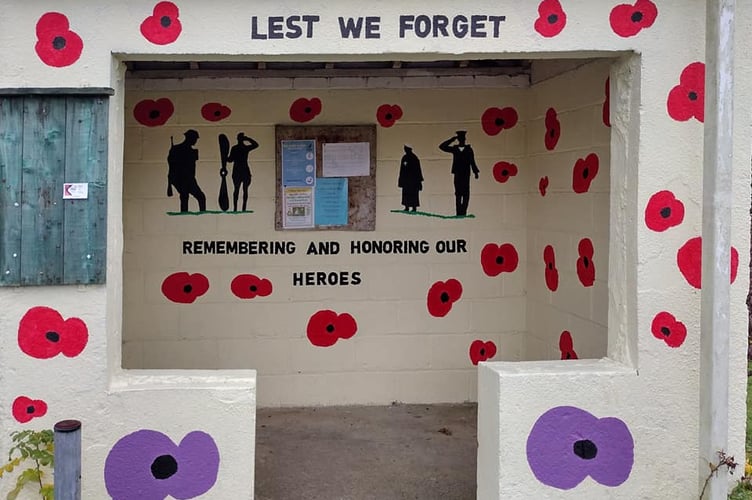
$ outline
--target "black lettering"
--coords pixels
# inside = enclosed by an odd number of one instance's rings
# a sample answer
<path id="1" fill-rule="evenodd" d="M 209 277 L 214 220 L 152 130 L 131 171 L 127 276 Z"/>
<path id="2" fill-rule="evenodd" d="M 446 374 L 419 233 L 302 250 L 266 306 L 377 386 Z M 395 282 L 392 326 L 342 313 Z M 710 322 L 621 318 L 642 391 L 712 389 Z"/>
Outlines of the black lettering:
<path id="1" fill-rule="evenodd" d="M 466 17 L 462 15 L 458 15 L 453 18 L 452 29 L 454 36 L 458 38 L 463 38 L 467 35 L 468 31 L 468 21 Z"/>
<path id="2" fill-rule="evenodd" d="M 353 285 L 359 285 L 361 282 L 361 273 L 356 271 L 351 274 L 352 284 Z"/>
<path id="3" fill-rule="evenodd" d="M 296 250 L 296 247 L 294 242 L 286 242 L 284 248 L 284 250 L 280 252 L 274 252 L 277 253 L 281 253 L 294 254 Z M 279 248 L 283 248 L 281 241 L 279 244 Z"/>
<path id="4" fill-rule="evenodd" d="M 394 253 L 398 254 L 402 254 L 406 252 L 403 251 L 403 242 L 398 240 L 395 240 L 393 246 L 394 244 L 394 250 L 393 248 Z"/>
<path id="5" fill-rule="evenodd" d="M 457 242 L 457 253 L 467 253 L 466 242 L 467 244 L 466 240 L 462 239 L 458 239 Z"/>
<path id="6" fill-rule="evenodd" d="M 377 16 L 366 17 L 365 32 L 365 39 L 376 39 L 380 38 L 380 24 L 381 18 Z"/>
<path id="7" fill-rule="evenodd" d="M 311 241 L 306 252 L 306 255 L 318 255 L 317 250 L 315 244 L 315 242 Z"/>
<path id="8" fill-rule="evenodd" d="M 488 19 L 492 24 L 493 28 L 493 38 L 499 38 L 500 32 L 500 24 L 506 20 L 505 16 L 489 16 Z"/>
<path id="9" fill-rule="evenodd" d="M 338 274 L 336 272 L 332 272 L 327 275 L 327 283 L 332 286 L 336 286 L 339 282 L 338 278 L 339 278 Z"/>
<path id="10" fill-rule="evenodd" d="M 445 252 L 446 249 L 445 242 L 442 240 L 436 242 L 436 249 L 437 253 L 441 254 Z"/>
<path id="11" fill-rule="evenodd" d="M 485 38 L 487 34 L 486 35 L 485 28 L 485 22 L 488 16 L 482 15 L 472 15 L 471 18 L 471 38 Z"/>
<path id="12" fill-rule="evenodd" d="M 183 249 L 183 254 L 192 254 L 192 243 L 189 241 L 185 241 L 185 239 L 182 243 Z"/>
<path id="13" fill-rule="evenodd" d="M 284 16 L 272 16 L 268 18 L 268 26 L 269 30 L 268 39 L 282 39 L 284 36 L 283 30 L 283 26 Z"/>
<path id="14" fill-rule="evenodd" d="M 249 242 L 247 241 L 240 241 L 238 247 L 238 253 L 242 255 L 247 255 L 249 250 Z"/>
<path id="15" fill-rule="evenodd" d="M 252 16 L 251 21 L 251 38 L 254 39 L 267 39 L 267 35 L 262 33 L 258 33 L 258 20 L 257 16 Z"/>
<path id="16" fill-rule="evenodd" d="M 216 253 L 219 254 L 224 254 L 225 252 L 225 242 L 223 241 L 218 241 L 220 242 L 216 242 Z"/>
<path id="17" fill-rule="evenodd" d="M 419 15 L 415 20 L 415 25 L 414 30 L 416 35 L 421 38 L 425 38 L 430 34 L 431 30 L 431 22 L 430 18 L 426 15 Z"/>
<path id="18" fill-rule="evenodd" d="M 301 20 L 300 16 L 291 16 L 286 19 L 286 25 L 288 29 L 285 36 L 288 38 L 294 39 L 299 38 L 302 34 L 302 28 L 296 23 Z"/>
<path id="19" fill-rule="evenodd" d="M 348 277 L 350 273 L 343 271 L 339 273 L 339 285 L 342 286 L 347 286 L 349 283 Z"/>
<path id="20" fill-rule="evenodd" d="M 413 29 L 413 24 L 415 17 L 411 15 L 401 15 L 399 19 L 399 38 L 405 38 L 406 31 Z"/>
<path id="21" fill-rule="evenodd" d="M 268 255 L 269 253 L 268 249 L 269 245 L 269 242 L 265 241 L 262 241 L 258 242 L 258 252 L 259 254 Z"/>
<path id="22" fill-rule="evenodd" d="M 315 273 L 311 272 L 307 272 L 309 273 L 305 273 L 305 280 L 306 286 L 311 286 L 315 284 Z"/>
<path id="23" fill-rule="evenodd" d="M 330 243 L 329 241 L 330 250 L 330 254 L 333 255 L 338 255 L 340 250 L 340 246 L 339 242 L 335 241 L 331 241 Z"/>
<path id="24" fill-rule="evenodd" d="M 298 272 L 294 272 L 296 273 L 293 273 L 293 286 L 302 286 L 303 284 L 303 273 Z"/>
<path id="25" fill-rule="evenodd" d="M 316 285 L 318 286 L 322 286 L 326 285 L 327 274 L 324 272 L 316 272 Z"/>
<path id="26" fill-rule="evenodd" d="M 428 242 L 424 240 L 423 239 L 420 243 L 420 252 L 424 254 L 428 253 L 430 246 Z"/>
<path id="27" fill-rule="evenodd" d="M 361 246 L 359 241 L 351 241 L 350 244 L 350 253 L 353 254 L 359 254 L 360 252 L 360 248 Z"/>
<path id="28" fill-rule="evenodd" d="M 363 17 L 358 17 L 356 22 L 353 18 L 347 18 L 347 22 L 343 17 L 339 17 L 339 23 L 341 35 L 342 38 L 360 38 L 363 22 Z"/>
<path id="29" fill-rule="evenodd" d="M 227 253 L 230 253 L 237 254 L 238 250 L 238 242 L 236 241 L 228 241 L 227 244 Z"/>
<path id="30" fill-rule="evenodd" d="M 318 22 L 321 18 L 318 16 L 304 15 L 301 20 L 306 23 L 306 38 L 310 39 L 313 38 L 313 34 L 314 30 L 313 23 Z"/>
<path id="31" fill-rule="evenodd" d="M 449 22 L 447 16 L 441 15 L 434 15 L 433 20 L 434 24 L 433 29 L 433 35 L 436 39 L 440 32 L 442 36 L 446 37 L 450 35 L 449 34 L 447 28 Z"/>

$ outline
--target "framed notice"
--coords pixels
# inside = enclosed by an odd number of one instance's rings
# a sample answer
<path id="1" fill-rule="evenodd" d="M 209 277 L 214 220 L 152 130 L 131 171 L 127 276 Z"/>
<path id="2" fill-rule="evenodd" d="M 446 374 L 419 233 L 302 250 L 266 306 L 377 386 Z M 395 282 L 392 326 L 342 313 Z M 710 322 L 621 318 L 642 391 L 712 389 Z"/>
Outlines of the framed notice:
<path id="1" fill-rule="evenodd" d="M 375 231 L 376 209 L 376 125 L 297 126 L 279 125 L 275 127 L 276 159 L 276 192 L 275 229 L 280 230 L 340 230 Z"/>

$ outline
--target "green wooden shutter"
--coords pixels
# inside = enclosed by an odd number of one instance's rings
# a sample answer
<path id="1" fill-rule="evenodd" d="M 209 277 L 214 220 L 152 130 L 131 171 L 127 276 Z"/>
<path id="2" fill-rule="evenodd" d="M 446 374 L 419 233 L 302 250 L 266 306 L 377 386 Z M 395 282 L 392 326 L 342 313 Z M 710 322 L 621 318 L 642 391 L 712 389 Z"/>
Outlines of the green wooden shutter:
<path id="1" fill-rule="evenodd" d="M 0 96 L 0 239 L 0 285 L 43 285 L 104 283 L 106 262 L 106 200 L 108 100 L 103 96 L 49 95 L 28 95 L 24 96 Z M 63 200 L 63 184 L 67 182 L 88 182 L 88 198 L 81 200 Z"/>

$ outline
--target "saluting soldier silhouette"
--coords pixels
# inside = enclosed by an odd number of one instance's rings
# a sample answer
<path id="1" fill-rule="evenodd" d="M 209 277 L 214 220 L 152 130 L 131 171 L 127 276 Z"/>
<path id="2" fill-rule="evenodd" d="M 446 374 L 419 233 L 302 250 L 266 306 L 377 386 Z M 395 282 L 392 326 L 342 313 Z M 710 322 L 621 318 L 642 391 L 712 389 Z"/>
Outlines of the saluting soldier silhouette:
<path id="1" fill-rule="evenodd" d="M 200 212 L 206 211 L 206 199 L 205 195 L 199 186 L 196 179 L 196 163 L 198 159 L 198 150 L 192 147 L 197 143 L 199 136 L 197 131 L 190 129 L 184 132 L 185 140 L 181 143 L 172 145 L 168 154 L 168 196 L 172 196 L 173 185 L 179 194 L 181 212 L 188 212 L 189 196 L 194 196 L 198 203 Z"/>
<path id="2" fill-rule="evenodd" d="M 419 158 L 413 152 L 411 146 L 405 145 L 404 150 L 405 153 L 401 159 L 398 183 L 398 187 L 402 188 L 402 205 L 404 205 L 404 211 L 408 211 L 411 207 L 414 213 L 419 205 L 420 207 L 419 197 L 419 193 L 422 189 L 423 177 Z"/>
<path id="3" fill-rule="evenodd" d="M 251 151 L 259 147 L 259 144 L 252 138 L 245 136 L 243 132 L 237 133 L 237 144 L 232 147 L 228 156 L 228 161 L 233 163 L 232 178 L 234 186 L 233 199 L 234 206 L 233 210 L 237 212 L 238 199 L 240 187 L 242 186 L 243 192 L 242 211 L 246 212 L 248 195 L 248 190 L 252 180 L 252 176 L 248 160 L 248 156 Z"/>
<path id="4" fill-rule="evenodd" d="M 439 145 L 439 149 L 453 155 L 453 159 L 451 172 L 454 176 L 454 182 L 456 205 L 456 216 L 466 216 L 469 203 L 470 181 L 471 169 L 476 179 L 479 177 L 479 170 L 476 164 L 473 151 L 470 145 L 466 143 L 466 131 L 455 131 L 456 135 L 443 142 Z M 457 140 L 457 144 L 453 143 Z"/>

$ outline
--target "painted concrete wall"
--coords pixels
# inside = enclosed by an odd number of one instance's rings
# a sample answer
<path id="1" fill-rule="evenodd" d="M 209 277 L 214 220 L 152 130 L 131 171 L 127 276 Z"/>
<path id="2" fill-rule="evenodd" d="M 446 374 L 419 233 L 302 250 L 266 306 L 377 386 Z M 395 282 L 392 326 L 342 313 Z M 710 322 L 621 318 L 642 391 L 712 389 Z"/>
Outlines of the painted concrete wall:
<path id="1" fill-rule="evenodd" d="M 114 87 L 116 94 L 111 101 L 107 285 L 77 288 L 0 289 L 2 337 L 2 428 L 23 428 L 11 415 L 12 401 L 19 395 L 48 397 L 48 415 L 32 423 L 47 426 L 64 417 L 81 416 L 85 425 L 84 498 L 105 498 L 104 464 L 116 441 L 138 429 L 154 429 L 179 442 L 187 431 L 203 428 L 217 443 L 221 457 L 218 481 L 205 498 L 226 498 L 247 491 L 252 465 L 252 445 L 239 444 L 235 428 L 253 442 L 253 374 L 215 373 L 199 385 L 172 371 L 159 375 L 121 372 L 123 207 L 122 192 L 125 109 L 121 58 L 226 59 L 230 56 L 301 59 L 406 59 L 530 57 L 554 57 L 571 54 L 624 56 L 624 64 L 612 70 L 611 213 L 609 253 L 608 361 L 541 364 L 487 365 L 480 370 L 479 497 L 693 498 L 697 496 L 704 466 L 698 464 L 699 292 L 677 269 L 677 253 L 683 244 L 700 233 L 702 121 L 694 116 L 682 72 L 704 58 L 704 1 L 637 2 L 650 15 L 632 19 L 636 7 L 619 6 L 617 2 L 500 2 L 375 4 L 367 8 L 382 23 L 381 39 L 343 40 L 337 28 L 337 16 L 363 15 L 365 7 L 343 2 L 305 7 L 321 17 L 311 38 L 252 40 L 249 35 L 249 17 L 300 14 L 300 6 L 268 2 L 251 7 L 245 2 L 229 0 L 218 3 L 180 4 L 181 29 L 172 41 L 152 43 L 138 27 L 154 15 L 154 2 L 40 2 L 7 4 L 0 18 L 0 41 L 4 47 L 0 88 L 35 87 Z M 566 490 L 537 469 L 545 453 L 527 454 L 526 440 L 541 419 L 560 416 L 558 406 L 572 406 L 578 421 L 592 424 L 592 418 L 614 417 L 624 425 L 609 421 L 619 444 L 623 467 L 628 464 L 630 431 L 634 461 L 627 476 L 603 478 Z M 33 306 L 50 306 L 66 317 L 82 317 L 91 334 L 88 346 L 78 358 L 31 359 L 20 354 L 17 336 L 21 319 Z M 734 200 L 732 243 L 741 257 L 748 255 L 750 69 L 737 65 Z M 730 454 L 743 457 L 746 273 L 740 273 L 733 285 Z M 399 15 L 463 13 L 506 16 L 497 37 L 418 37 L 410 30 L 399 36 Z M 644 223 L 652 196 L 669 189 L 686 207 L 683 223 L 660 232 Z M 670 313 L 688 329 L 685 340 L 675 349 L 650 331 L 660 312 Z M 82 51 L 65 51 L 63 66 L 50 66 L 50 46 L 58 34 L 74 40 L 70 30 L 81 36 Z M 750 6 L 738 5 L 737 56 L 740 62 L 749 48 Z M 69 24 L 60 25 L 60 18 L 38 34 L 35 29 L 45 13 L 62 11 Z M 230 414 L 238 425 L 213 426 L 221 421 L 211 409 Z M 61 381 L 66 373 L 74 381 L 52 391 L 49 380 Z M 227 393 L 226 376 L 238 383 Z M 512 450 L 511 460 L 501 460 L 504 450 Z M 35 51 L 38 37 L 47 50 Z M 580 452 L 588 455 L 589 446 L 581 443 Z M 677 95 L 686 99 L 677 109 Z M 144 391 L 124 391 L 134 385 Z"/>

